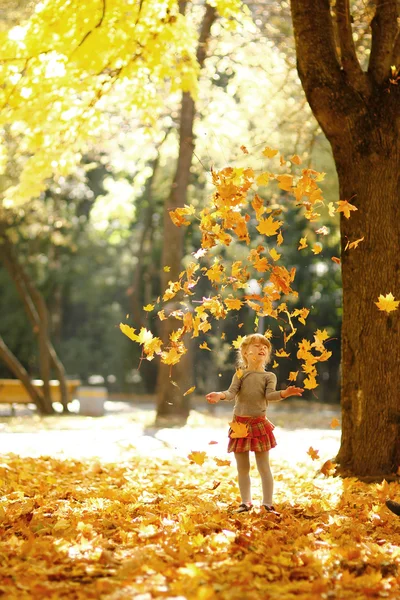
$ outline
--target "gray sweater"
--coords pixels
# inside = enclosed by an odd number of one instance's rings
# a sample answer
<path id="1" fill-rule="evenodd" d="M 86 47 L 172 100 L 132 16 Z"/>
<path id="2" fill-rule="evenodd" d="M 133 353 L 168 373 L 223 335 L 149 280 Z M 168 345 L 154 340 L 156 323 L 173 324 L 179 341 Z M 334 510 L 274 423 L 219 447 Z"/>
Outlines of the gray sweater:
<path id="1" fill-rule="evenodd" d="M 228 390 L 224 391 L 225 396 L 224 400 L 232 402 L 235 398 L 234 414 L 240 416 L 249 416 L 253 417 L 264 416 L 269 402 L 277 402 L 282 400 L 280 391 L 276 391 L 276 387 L 277 379 L 275 374 L 271 372 L 264 372 L 245 370 L 241 378 L 238 378 L 236 374 L 233 377 L 232 382 Z"/>

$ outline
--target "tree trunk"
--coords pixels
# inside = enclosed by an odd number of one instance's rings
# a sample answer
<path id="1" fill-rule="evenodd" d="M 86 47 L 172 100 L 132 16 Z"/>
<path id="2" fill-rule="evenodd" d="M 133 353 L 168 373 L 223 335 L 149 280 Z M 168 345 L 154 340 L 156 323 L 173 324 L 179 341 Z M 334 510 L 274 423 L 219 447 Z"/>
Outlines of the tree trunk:
<path id="1" fill-rule="evenodd" d="M 40 413 L 45 414 L 51 414 L 52 411 L 49 412 L 42 395 L 33 385 L 27 372 L 23 366 L 8 348 L 0 335 L 0 359 L 2 359 L 8 368 L 24 386 L 33 403 L 35 403 Z"/>
<path id="2" fill-rule="evenodd" d="M 329 0 L 291 0 L 299 75 L 310 107 L 331 144 L 339 179 L 340 197 L 357 207 L 348 219 L 341 214 L 343 298 L 342 355 L 342 443 L 337 459 L 345 472 L 360 476 L 383 477 L 397 472 L 400 462 L 400 415 L 398 375 L 400 371 L 400 310 L 387 314 L 379 311 L 375 303 L 380 295 L 391 293 L 398 299 L 400 288 L 400 220 L 399 216 L 400 130 L 400 86 L 391 72 L 391 65 L 399 66 L 400 55 L 399 6 L 396 0 L 375 0 L 376 13 L 371 23 L 372 38 L 368 71 L 362 70 L 355 50 L 349 0 L 337 0 L 334 14 Z M 362 238 L 359 247 L 346 250 L 346 244 Z"/>
<path id="3" fill-rule="evenodd" d="M 398 294 L 400 287 L 400 225 L 398 197 L 399 192 L 400 154 L 400 144 L 398 138 L 389 145 L 391 152 L 383 152 L 379 155 L 358 158 L 350 147 L 347 157 L 338 156 L 337 161 L 341 198 L 350 199 L 355 195 L 351 203 L 359 208 L 349 219 L 341 217 L 343 294 L 342 397 L 342 441 L 338 459 L 344 469 L 361 476 L 379 476 L 396 472 L 400 464 L 400 412 L 398 376 L 400 372 L 400 310 L 389 313 L 379 311 L 375 303 L 381 294 Z M 357 249 L 345 250 L 346 242 L 365 238 Z"/>
<path id="4" fill-rule="evenodd" d="M 179 143 L 179 152 L 176 171 L 169 197 L 165 204 L 164 213 L 164 240 L 161 267 L 169 266 L 171 270 L 167 273 L 162 272 L 162 290 L 166 288 L 169 280 L 177 281 L 182 268 L 181 263 L 184 253 L 184 230 L 175 226 L 170 219 L 169 211 L 183 206 L 186 202 L 194 148 L 193 131 L 195 112 L 195 104 L 193 98 L 187 93 L 183 93 L 180 118 Z M 171 367 L 160 363 L 157 381 L 157 418 L 175 415 L 186 420 L 190 410 L 190 396 L 184 397 L 183 394 L 192 383 L 193 366 L 192 353 L 189 340 L 185 343 L 188 351 L 173 368 L 173 376 L 171 377 Z M 216 9 L 207 4 L 201 28 L 197 53 L 197 59 L 201 69 L 204 63 L 211 27 L 216 18 Z M 172 323 L 170 318 L 160 323 L 160 337 L 166 347 L 168 345 L 169 335 L 173 329 L 180 326 L 182 322 Z M 180 387 L 171 384 L 171 379 Z M 183 10 L 186 3 L 182 3 Z"/>

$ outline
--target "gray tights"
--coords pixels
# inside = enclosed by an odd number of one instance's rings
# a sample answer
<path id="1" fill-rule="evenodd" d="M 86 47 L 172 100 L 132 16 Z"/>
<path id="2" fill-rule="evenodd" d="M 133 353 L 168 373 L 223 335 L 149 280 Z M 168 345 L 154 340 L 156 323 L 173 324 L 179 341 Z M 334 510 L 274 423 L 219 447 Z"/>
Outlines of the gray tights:
<path id="1" fill-rule="evenodd" d="M 257 468 L 261 478 L 263 495 L 262 504 L 272 505 L 273 487 L 273 479 L 269 462 L 269 454 L 268 450 L 263 452 L 255 452 Z M 247 503 L 251 503 L 251 489 L 249 452 L 241 452 L 239 453 L 235 453 L 235 457 L 237 465 L 239 490 L 241 495 L 242 502 Z"/>

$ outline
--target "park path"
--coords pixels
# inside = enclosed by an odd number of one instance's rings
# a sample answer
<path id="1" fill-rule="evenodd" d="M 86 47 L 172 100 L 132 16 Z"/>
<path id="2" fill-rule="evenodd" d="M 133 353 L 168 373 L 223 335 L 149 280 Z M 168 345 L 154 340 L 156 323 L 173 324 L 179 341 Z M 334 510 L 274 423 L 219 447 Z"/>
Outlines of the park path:
<path id="1" fill-rule="evenodd" d="M 196 410 L 192 411 L 186 425 L 182 427 L 154 427 L 155 410 L 153 405 L 107 402 L 105 416 L 93 418 L 78 415 L 42 417 L 22 411 L 15 417 L 0 417 L 0 454 L 12 453 L 33 457 L 49 455 L 55 458 L 92 459 L 108 462 L 128 460 L 130 456 L 144 455 L 167 459 L 186 456 L 193 450 L 206 451 L 209 456 L 226 456 L 228 422 L 231 418 L 231 407 L 219 405 L 214 414 L 208 413 L 206 405 L 196 405 Z M 321 459 L 333 458 L 338 451 L 340 440 L 340 429 L 330 427 L 333 418 L 341 419 L 339 407 L 319 403 L 294 400 L 278 406 L 271 406 L 267 414 L 276 426 L 275 432 L 278 444 L 271 455 L 273 461 L 304 462 L 307 458 L 307 452 L 310 446 L 318 451 Z"/>

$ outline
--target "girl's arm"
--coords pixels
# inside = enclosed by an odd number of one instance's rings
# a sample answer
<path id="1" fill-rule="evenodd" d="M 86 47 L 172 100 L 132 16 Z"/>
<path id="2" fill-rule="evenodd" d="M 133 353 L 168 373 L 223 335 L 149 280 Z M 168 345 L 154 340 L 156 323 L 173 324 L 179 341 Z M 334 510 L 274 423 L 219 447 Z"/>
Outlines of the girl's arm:
<path id="1" fill-rule="evenodd" d="M 209 403 L 216 403 L 221 400 L 232 401 L 235 397 L 240 388 L 240 379 L 234 374 L 231 384 L 228 390 L 221 392 L 212 392 L 206 395 L 206 398 Z"/>
<path id="2" fill-rule="evenodd" d="M 280 402 L 283 398 L 280 391 L 276 391 L 277 378 L 275 374 L 270 371 L 267 375 L 267 382 L 265 392 L 265 397 L 268 402 Z"/>

